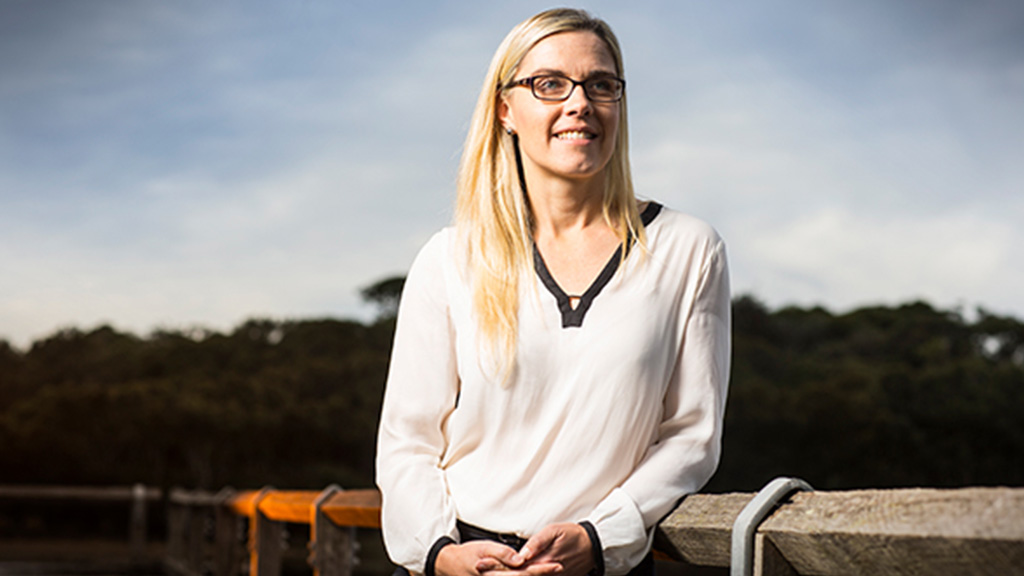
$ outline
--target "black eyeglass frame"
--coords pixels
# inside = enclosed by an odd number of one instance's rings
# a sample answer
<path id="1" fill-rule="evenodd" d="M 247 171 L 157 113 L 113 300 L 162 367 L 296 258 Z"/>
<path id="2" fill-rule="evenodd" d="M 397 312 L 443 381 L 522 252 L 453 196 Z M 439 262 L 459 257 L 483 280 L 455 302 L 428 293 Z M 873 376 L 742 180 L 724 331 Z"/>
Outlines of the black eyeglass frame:
<path id="1" fill-rule="evenodd" d="M 510 81 L 505 88 L 521 87 L 529 87 L 533 96 L 539 100 L 549 102 L 560 102 L 568 100 L 577 86 L 581 86 L 586 97 L 593 102 L 608 103 L 620 102 L 624 95 L 626 83 L 624 79 L 614 76 L 598 76 L 579 81 L 560 74 L 545 73 Z M 559 98 L 545 97 L 538 95 L 534 84 L 538 79 L 551 77 L 563 79 L 571 83 L 571 87 L 564 97 Z M 588 83 L 609 80 L 617 81 L 621 86 L 616 97 L 610 100 L 606 99 L 594 98 L 588 90 Z"/>

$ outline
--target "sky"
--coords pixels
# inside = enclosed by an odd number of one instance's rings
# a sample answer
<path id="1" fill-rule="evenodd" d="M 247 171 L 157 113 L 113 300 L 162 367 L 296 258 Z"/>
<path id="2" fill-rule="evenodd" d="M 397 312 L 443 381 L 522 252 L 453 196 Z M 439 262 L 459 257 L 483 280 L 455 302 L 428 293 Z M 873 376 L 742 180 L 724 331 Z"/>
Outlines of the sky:
<path id="1" fill-rule="evenodd" d="M 509 28 L 552 4 L 541 2 L 259 0 L 255 1 L 0 0 L 0 339 L 22 347 L 65 328 L 89 329 L 106 324 L 144 336 L 154 330 L 229 329 L 248 319 L 372 318 L 374 311 L 360 299 L 359 288 L 407 270 L 422 243 L 451 220 L 455 173 L 469 118 L 490 57 Z M 611 23 L 624 49 L 629 110 L 631 158 L 638 195 L 702 218 L 717 228 L 727 242 L 734 295 L 751 294 L 770 307 L 822 305 L 837 314 L 868 305 L 897 305 L 917 300 L 968 314 L 979 308 L 1024 318 L 1024 5 L 1016 0 L 695 1 L 592 1 L 574 3 Z"/>

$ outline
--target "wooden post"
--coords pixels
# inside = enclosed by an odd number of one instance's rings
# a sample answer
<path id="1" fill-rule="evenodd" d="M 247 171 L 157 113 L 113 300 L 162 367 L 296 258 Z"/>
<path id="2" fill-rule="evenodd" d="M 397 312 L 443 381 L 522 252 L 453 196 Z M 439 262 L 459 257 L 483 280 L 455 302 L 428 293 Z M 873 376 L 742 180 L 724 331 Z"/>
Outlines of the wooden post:
<path id="1" fill-rule="evenodd" d="M 250 524 L 249 548 L 250 556 L 250 576 L 281 576 L 282 550 L 283 524 L 269 519 L 260 509 L 260 501 L 272 492 L 272 488 L 264 488 L 254 500 L 254 509 Z"/>
<path id="2" fill-rule="evenodd" d="M 193 536 L 191 528 L 192 526 L 192 518 L 195 512 L 191 503 L 183 503 L 181 509 L 181 514 L 179 519 L 182 538 L 181 559 L 184 570 L 189 574 L 194 573 L 195 567 L 193 564 L 193 546 L 192 542 Z"/>
<path id="3" fill-rule="evenodd" d="M 234 497 L 234 490 L 225 487 L 216 497 L 215 509 L 215 543 L 214 576 L 235 576 L 239 573 L 241 555 L 239 549 L 241 530 L 243 519 L 232 512 L 226 503 Z"/>
<path id="4" fill-rule="evenodd" d="M 352 570 L 357 561 L 356 554 L 357 543 L 355 537 L 355 527 L 340 527 L 329 519 L 323 511 L 324 504 L 335 494 L 341 492 L 341 488 L 336 485 L 331 485 L 318 495 L 312 507 L 310 550 L 309 564 L 314 568 L 314 576 L 351 576 Z"/>
<path id="5" fill-rule="evenodd" d="M 206 515 L 200 503 L 195 502 L 188 502 L 188 524 L 186 529 L 188 532 L 188 555 L 187 564 L 192 574 L 204 574 L 205 544 L 205 527 Z"/>
<path id="6" fill-rule="evenodd" d="M 168 562 L 176 570 L 180 571 L 184 565 L 185 555 L 185 540 L 186 538 L 185 529 L 184 506 L 175 501 L 175 494 L 172 494 L 169 500 L 168 517 L 168 535 L 167 550 L 166 554 Z"/>
<path id="7" fill-rule="evenodd" d="M 141 484 L 135 484 L 132 488 L 132 493 L 130 523 L 130 549 L 133 562 L 140 562 L 144 560 L 146 543 L 146 525 L 147 519 L 146 510 L 147 506 L 146 497 L 146 487 Z"/>

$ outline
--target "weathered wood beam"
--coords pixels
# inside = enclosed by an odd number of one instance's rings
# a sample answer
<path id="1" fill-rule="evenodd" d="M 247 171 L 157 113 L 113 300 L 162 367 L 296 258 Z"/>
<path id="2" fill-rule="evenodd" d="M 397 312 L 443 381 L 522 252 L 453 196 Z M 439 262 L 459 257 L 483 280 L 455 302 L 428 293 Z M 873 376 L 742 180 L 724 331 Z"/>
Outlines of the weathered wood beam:
<path id="1" fill-rule="evenodd" d="M 743 508 L 754 497 L 754 493 L 732 493 L 718 495 L 696 494 L 686 497 L 676 510 L 660 523 L 655 542 L 656 547 L 674 560 L 697 566 L 729 567 L 730 561 L 732 524 Z"/>
<path id="2" fill-rule="evenodd" d="M 955 490 L 918 489 L 795 494 L 791 502 L 763 523 L 761 531 L 799 573 L 836 575 L 879 574 L 922 575 L 939 574 L 986 574 L 999 575 L 1024 574 L 1024 490 L 1004 488 L 971 488 Z"/>
<path id="3" fill-rule="evenodd" d="M 1024 490 L 1008 488 L 971 488 L 950 490 L 920 489 L 808 492 L 795 493 L 762 523 L 758 532 L 763 573 L 787 573 L 782 561 L 799 574 L 856 575 L 995 574 L 1001 575 L 1024 574 Z M 732 522 L 754 494 L 695 495 L 690 496 L 658 527 L 657 542 L 660 549 L 679 561 L 698 566 L 729 566 Z"/>
<path id="4" fill-rule="evenodd" d="M 136 497 L 151 501 L 158 500 L 162 497 L 162 492 L 159 488 L 143 487 L 141 491 L 137 488 L 129 486 L 91 487 L 62 486 L 0 485 L 0 498 L 37 499 L 85 500 L 104 501 L 130 501 Z"/>

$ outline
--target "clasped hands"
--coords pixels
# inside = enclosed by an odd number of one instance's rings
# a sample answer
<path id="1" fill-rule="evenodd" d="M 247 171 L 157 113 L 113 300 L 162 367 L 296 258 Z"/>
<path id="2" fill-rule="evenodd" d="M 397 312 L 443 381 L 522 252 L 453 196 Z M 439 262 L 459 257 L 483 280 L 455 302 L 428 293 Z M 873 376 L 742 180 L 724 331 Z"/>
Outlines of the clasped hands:
<path id="1" fill-rule="evenodd" d="M 445 546 L 438 552 L 435 563 L 435 573 L 439 576 L 557 576 L 583 576 L 594 568 L 590 539 L 585 529 L 579 524 L 561 523 L 547 526 L 531 537 L 518 553 L 510 547 L 500 543 L 486 540 L 477 540 Z"/>

